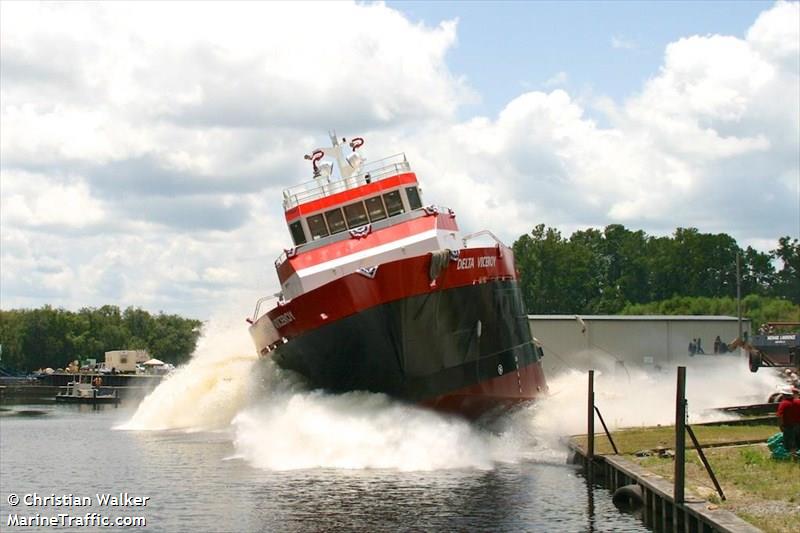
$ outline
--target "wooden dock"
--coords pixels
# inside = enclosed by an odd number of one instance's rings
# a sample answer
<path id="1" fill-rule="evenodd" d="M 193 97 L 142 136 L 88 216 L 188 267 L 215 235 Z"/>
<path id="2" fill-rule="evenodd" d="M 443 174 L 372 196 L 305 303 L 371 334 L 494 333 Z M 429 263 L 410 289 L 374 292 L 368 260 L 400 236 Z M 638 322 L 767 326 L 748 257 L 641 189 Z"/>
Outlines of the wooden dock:
<path id="1" fill-rule="evenodd" d="M 655 532 L 708 533 L 716 532 L 735 533 L 753 533 L 762 531 L 729 511 L 721 509 L 707 501 L 698 498 L 686 497 L 683 504 L 674 504 L 673 483 L 658 475 L 650 472 L 633 462 L 619 456 L 609 455 L 594 455 L 591 467 L 585 450 L 570 440 L 567 444 L 579 459 L 588 477 L 592 477 L 594 482 L 598 482 L 612 491 L 627 485 L 637 485 L 641 487 L 643 499 L 642 517 L 644 524 Z"/>
<path id="2" fill-rule="evenodd" d="M 675 465 L 674 480 L 670 481 L 643 468 L 639 465 L 618 455 L 617 448 L 599 410 L 595 404 L 594 385 L 594 370 L 588 371 L 587 424 L 587 445 L 585 450 L 572 440 L 566 441 L 573 454 L 573 462 L 582 464 L 589 483 L 600 483 L 613 491 L 625 486 L 636 485 L 641 491 L 644 524 L 657 532 L 706 533 L 714 532 L 743 533 L 757 532 L 761 530 L 727 510 L 700 498 L 685 493 L 685 466 L 686 434 L 690 436 L 720 496 L 725 499 L 717 480 L 706 460 L 699 443 L 687 423 L 687 403 L 685 391 L 686 367 L 678 366 L 677 371 L 677 385 L 675 401 L 675 446 L 674 457 Z M 595 454 L 595 414 L 600 421 L 616 455 Z"/>
<path id="3" fill-rule="evenodd" d="M 156 387 L 163 379 L 163 375 L 107 374 L 99 373 L 56 373 L 34 380 L 8 380 L 0 384 L 0 401 L 17 401 L 49 399 L 53 399 L 60 389 L 69 383 L 78 379 L 89 380 L 99 377 L 103 380 L 103 385 L 118 391 L 121 399 L 140 399 Z"/>

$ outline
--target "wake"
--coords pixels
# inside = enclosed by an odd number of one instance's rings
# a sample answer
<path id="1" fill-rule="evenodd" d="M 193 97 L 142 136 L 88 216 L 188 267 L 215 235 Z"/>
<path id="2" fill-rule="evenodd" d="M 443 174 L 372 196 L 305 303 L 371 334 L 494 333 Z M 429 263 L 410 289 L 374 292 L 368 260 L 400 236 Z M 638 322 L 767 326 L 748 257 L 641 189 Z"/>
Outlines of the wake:
<path id="1" fill-rule="evenodd" d="M 574 371 L 549 380 L 551 395 L 482 425 L 397 401 L 381 394 L 358 392 L 335 395 L 305 390 L 296 376 L 275 367 L 268 359 L 260 362 L 242 329 L 211 328 L 191 360 L 173 373 L 142 401 L 132 418 L 116 429 L 143 431 L 228 431 L 234 450 L 232 458 L 243 460 L 255 468 L 273 471 L 322 468 L 345 469 L 392 469 L 402 471 L 425 471 L 447 469 L 493 469 L 497 464 L 536 461 L 563 464 L 566 454 L 561 438 L 586 431 L 586 373 Z M 674 421 L 674 371 L 655 375 L 633 370 L 622 376 L 597 371 L 595 384 L 596 402 L 611 428 L 664 424 Z M 750 402 L 774 389 L 777 377 L 767 373 L 753 375 L 737 359 L 719 360 L 689 371 L 687 385 L 691 422 L 700 422 L 711 416 L 719 420 L 720 414 L 709 415 L 708 408 Z"/>

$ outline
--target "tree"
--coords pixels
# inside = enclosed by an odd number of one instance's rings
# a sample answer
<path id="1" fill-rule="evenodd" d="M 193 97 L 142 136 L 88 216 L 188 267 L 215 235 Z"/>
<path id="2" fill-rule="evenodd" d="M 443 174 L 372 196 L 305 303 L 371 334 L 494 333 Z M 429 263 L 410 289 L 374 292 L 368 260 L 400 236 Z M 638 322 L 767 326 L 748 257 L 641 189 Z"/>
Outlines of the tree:
<path id="1" fill-rule="evenodd" d="M 633 304 L 626 306 L 620 314 L 629 315 L 722 315 L 735 316 L 737 312 L 736 298 L 727 297 L 715 298 L 701 297 L 678 296 L 665 300 L 643 304 Z M 767 322 L 784 321 L 800 321 L 800 306 L 781 298 L 768 297 L 752 294 L 742 299 L 742 312 L 743 316 L 750 319 L 754 327 Z"/>
<path id="2" fill-rule="evenodd" d="M 202 322 L 195 320 L 188 320 L 175 315 L 168 315 L 161 313 L 155 318 L 153 326 L 149 333 L 148 340 L 148 346 L 152 356 L 166 362 L 179 364 L 185 362 L 193 352 L 200 335 Z"/>
<path id="3" fill-rule="evenodd" d="M 776 281 L 775 269 L 772 262 L 773 256 L 770 254 L 759 252 L 748 245 L 741 257 L 742 294 L 751 294 L 768 295 L 775 285 Z"/>
<path id="4" fill-rule="evenodd" d="M 97 308 L 83 308 L 76 312 L 44 306 L 43 308 L 0 311 L 0 341 L 3 345 L 3 364 L 25 370 L 49 367 L 63 367 L 73 360 L 83 361 L 88 358 L 104 361 L 104 352 L 121 349 L 144 349 L 165 362 L 178 363 L 186 361 L 194 351 L 201 332 L 201 321 L 161 313 L 156 317 L 141 309 L 128 307 L 122 314 L 117 306 L 107 306 Z"/>
<path id="5" fill-rule="evenodd" d="M 736 257 L 741 254 L 743 294 L 780 297 L 796 303 L 800 302 L 800 244 L 786 237 L 779 239 L 779 248 L 770 253 L 759 252 L 751 247 L 743 251 L 730 235 L 702 233 L 696 228 L 677 228 L 672 236 L 652 237 L 641 231 L 632 231 L 619 224 L 608 225 L 603 231 L 591 228 L 574 232 L 569 238 L 564 238 L 558 230 L 540 224 L 513 244 L 520 276 L 520 286 L 527 308 L 533 313 L 617 313 L 630 304 L 669 301 L 676 297 L 732 298 L 736 296 Z M 775 259 L 781 259 L 782 269 L 776 273 L 773 264 Z"/>
<path id="6" fill-rule="evenodd" d="M 585 271 L 585 257 L 581 257 L 575 248 L 569 250 L 559 231 L 540 224 L 534 228 L 530 235 L 523 236 L 513 245 L 521 275 L 521 288 L 529 313 L 549 313 L 568 312 L 565 303 L 572 301 L 571 305 L 580 306 L 582 302 L 574 302 L 572 298 L 576 297 L 575 274 Z M 572 262 L 577 259 L 577 263 Z"/>
<path id="7" fill-rule="evenodd" d="M 792 240 L 787 236 L 779 238 L 779 247 L 771 252 L 775 257 L 781 260 L 782 264 L 781 270 L 777 272 L 776 281 L 776 293 L 781 295 L 793 302 L 800 305 L 800 242 L 796 239 Z"/>

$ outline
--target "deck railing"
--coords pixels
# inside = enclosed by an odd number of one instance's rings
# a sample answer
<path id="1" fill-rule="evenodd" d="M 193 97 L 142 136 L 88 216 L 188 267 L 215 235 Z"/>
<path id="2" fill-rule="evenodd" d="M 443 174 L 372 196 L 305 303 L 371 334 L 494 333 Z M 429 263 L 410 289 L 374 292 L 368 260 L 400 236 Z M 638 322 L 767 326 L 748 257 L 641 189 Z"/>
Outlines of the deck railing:
<path id="1" fill-rule="evenodd" d="M 359 173 L 348 178 L 341 178 L 331 182 L 328 178 L 319 178 L 284 190 L 283 195 L 284 210 L 288 210 L 304 203 L 364 185 L 392 177 L 410 171 L 410 166 L 404 153 L 400 153 L 375 161 L 364 166 Z"/>

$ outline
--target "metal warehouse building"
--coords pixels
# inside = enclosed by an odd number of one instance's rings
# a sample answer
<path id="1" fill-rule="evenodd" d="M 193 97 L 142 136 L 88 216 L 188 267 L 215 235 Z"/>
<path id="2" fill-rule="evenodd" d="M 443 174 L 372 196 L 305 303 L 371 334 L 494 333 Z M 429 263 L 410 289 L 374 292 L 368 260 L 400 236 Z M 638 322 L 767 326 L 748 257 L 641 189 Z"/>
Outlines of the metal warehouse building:
<path id="1" fill-rule="evenodd" d="M 550 376 L 571 369 L 606 368 L 615 364 L 623 364 L 627 367 L 664 368 L 686 363 L 691 361 L 688 348 L 692 339 L 701 338 L 701 345 L 706 355 L 696 354 L 696 358 L 715 357 L 713 352 L 714 340 L 718 335 L 724 343 L 729 343 L 738 336 L 738 321 L 736 317 L 721 316 L 649 315 L 527 315 L 533 336 L 541 343 L 545 354 L 543 364 L 546 374 Z M 742 328 L 749 336 L 750 330 L 750 320 L 742 319 Z M 738 353 L 723 356 L 738 356 Z"/>

